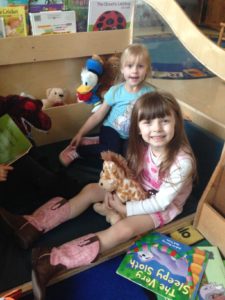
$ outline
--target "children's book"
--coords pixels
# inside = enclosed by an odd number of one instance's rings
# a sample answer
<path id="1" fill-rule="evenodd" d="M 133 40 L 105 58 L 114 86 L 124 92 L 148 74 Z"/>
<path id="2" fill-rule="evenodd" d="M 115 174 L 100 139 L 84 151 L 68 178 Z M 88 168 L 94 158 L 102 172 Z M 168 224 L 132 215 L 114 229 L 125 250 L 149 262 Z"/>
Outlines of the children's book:
<path id="1" fill-rule="evenodd" d="M 65 0 L 64 3 L 64 10 L 74 10 L 76 14 L 76 18 L 77 32 L 83 32 L 87 31 L 87 26 L 88 10 L 89 0 L 82 0 L 84 1 L 76 0 Z"/>
<path id="2" fill-rule="evenodd" d="M 29 0 L 0 0 L 0 7 L 11 6 L 28 6 L 29 2 Z"/>
<path id="3" fill-rule="evenodd" d="M 27 27 L 25 11 L 25 7 L 23 6 L 10 6 L 8 7 L 0 7 L 0 15 L 4 20 L 6 35 L 7 37 L 20 36 L 26 36 L 27 34 Z"/>
<path id="4" fill-rule="evenodd" d="M 26 11 L 27 11 L 29 2 L 29 0 L 7 0 L 8 3 L 7 6 L 24 6 Z"/>
<path id="5" fill-rule="evenodd" d="M 50 1 L 42 0 L 30 0 L 29 5 L 29 11 L 30 13 L 34 13 L 44 11 L 50 11 L 63 10 L 64 5 L 62 0 L 48 0 Z"/>
<path id="6" fill-rule="evenodd" d="M 117 0 L 90 0 L 89 3 L 88 18 L 88 22 L 87 31 L 98 31 L 118 29 L 124 29 L 129 28 L 133 17 L 134 5 L 134 0 L 123 0 L 125 1 Z"/>
<path id="7" fill-rule="evenodd" d="M 202 246 L 197 248 L 208 252 L 208 261 L 204 276 L 203 277 L 199 291 L 197 300 L 216 299 L 218 299 L 215 297 L 223 296 L 224 298 L 222 299 L 225 299 L 225 269 L 222 258 L 218 249 L 216 246 Z"/>
<path id="8" fill-rule="evenodd" d="M 168 299 L 179 300 L 184 300 L 195 299 L 207 262 L 207 254 L 205 251 L 183 244 L 157 232 L 153 232 L 148 234 L 137 240 L 133 246 L 128 251 L 117 270 L 117 274 L 118 274 L 134 282 L 151 291 Z"/>
<path id="9" fill-rule="evenodd" d="M 199 241 L 204 239 L 204 238 L 198 230 L 193 227 L 193 225 L 187 225 L 189 226 L 182 227 L 175 231 L 170 234 L 171 238 L 175 239 L 175 240 L 185 244 L 188 245 L 192 245 Z"/>
<path id="10" fill-rule="evenodd" d="M 31 23 L 32 34 L 35 35 L 55 34 L 58 33 L 72 33 L 76 32 L 76 19 L 75 12 L 73 11 L 45 11 L 47 12 L 31 13 L 29 14 Z"/>
<path id="11" fill-rule="evenodd" d="M 0 0 L 0 7 L 3 7 L 8 6 L 8 0 Z"/>
<path id="12" fill-rule="evenodd" d="M 6 37 L 5 26 L 3 17 L 0 17 L 0 38 L 2 38 Z"/>
<path id="13" fill-rule="evenodd" d="M 24 155 L 29 151 L 32 146 L 32 144 L 22 132 L 16 124 L 8 114 L 6 114 L 1 117 L 0 118 L 0 164 L 10 164 L 12 163 Z"/>

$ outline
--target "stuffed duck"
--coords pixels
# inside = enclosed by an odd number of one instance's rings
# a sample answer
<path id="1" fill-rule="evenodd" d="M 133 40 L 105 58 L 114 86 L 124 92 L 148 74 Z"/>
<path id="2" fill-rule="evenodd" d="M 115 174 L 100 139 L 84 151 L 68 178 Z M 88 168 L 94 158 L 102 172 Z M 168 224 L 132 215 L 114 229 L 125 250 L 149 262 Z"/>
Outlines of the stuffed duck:
<path id="1" fill-rule="evenodd" d="M 85 68 L 82 69 L 81 74 L 81 78 L 82 84 L 78 87 L 76 91 L 77 95 L 77 100 L 80 102 L 85 102 L 85 103 L 94 105 L 92 112 L 96 111 L 100 106 L 101 104 L 100 98 L 97 94 L 98 89 L 100 85 L 99 82 L 99 77 L 102 75 L 103 71 L 103 63 L 100 57 L 96 55 L 94 55 L 94 56 L 86 61 L 86 63 Z"/>

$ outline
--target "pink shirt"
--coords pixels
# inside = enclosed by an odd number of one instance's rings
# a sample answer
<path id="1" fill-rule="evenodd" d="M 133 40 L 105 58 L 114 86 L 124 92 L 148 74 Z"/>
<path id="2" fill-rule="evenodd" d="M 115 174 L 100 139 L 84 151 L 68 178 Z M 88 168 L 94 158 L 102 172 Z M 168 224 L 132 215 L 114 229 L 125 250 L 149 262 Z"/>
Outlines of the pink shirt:
<path id="1" fill-rule="evenodd" d="M 141 177 L 141 182 L 146 191 L 154 189 L 157 193 L 141 201 L 130 201 L 126 203 L 127 212 L 127 216 L 146 214 L 150 214 L 154 221 L 156 227 L 160 226 L 173 220 L 179 213 L 181 213 L 186 200 L 190 194 L 192 189 L 192 181 L 189 177 L 192 167 L 192 160 L 190 156 L 181 150 L 177 156 L 169 171 L 169 174 L 163 178 L 159 178 L 159 168 L 161 160 L 154 157 L 149 146 L 149 148 L 145 155 L 145 167 L 142 172 Z"/>

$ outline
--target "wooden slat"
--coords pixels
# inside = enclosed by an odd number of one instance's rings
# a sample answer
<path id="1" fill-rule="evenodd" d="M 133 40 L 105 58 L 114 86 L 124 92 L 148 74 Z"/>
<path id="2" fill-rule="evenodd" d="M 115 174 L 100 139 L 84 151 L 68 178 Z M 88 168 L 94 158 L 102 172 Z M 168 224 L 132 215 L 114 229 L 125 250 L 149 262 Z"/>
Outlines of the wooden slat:
<path id="1" fill-rule="evenodd" d="M 222 172 L 225 167 L 225 155 L 224 150 L 221 156 L 221 158 L 216 167 L 204 191 L 198 204 L 197 210 L 194 221 L 194 226 L 198 229 L 200 216 L 202 213 L 203 204 L 208 203 L 211 205 L 215 200 L 216 194 L 217 189 L 218 191 L 218 187 L 221 183 L 221 180 Z"/>
<path id="2" fill-rule="evenodd" d="M 65 106 L 51 108 L 44 111 L 48 114 L 52 121 L 52 127 L 48 133 L 44 133 L 40 131 L 32 130 L 32 136 L 35 141 L 36 145 L 39 146 L 44 144 L 48 144 L 72 138 L 76 133 L 91 114 L 92 105 L 90 105 L 83 103 L 74 103 L 76 104 L 63 105 Z"/>
<path id="3" fill-rule="evenodd" d="M 95 53 L 101 55 L 106 54 L 110 54 L 115 52 L 120 53 L 130 42 L 130 32 L 129 28 L 124 30 L 117 30 L 97 32 L 82 32 L 66 34 L 62 34 L 39 36 L 17 37 L 0 39 L 0 65 L 9 65 L 25 63 L 34 63 L 44 61 L 48 61 L 65 59 L 89 56 Z"/>
<path id="4" fill-rule="evenodd" d="M 225 218 L 216 211 L 210 204 L 206 203 L 204 203 L 200 214 L 197 228 L 208 241 L 213 245 L 218 247 L 223 255 L 225 256 L 225 241 L 224 237 L 225 225 Z"/>
<path id="5" fill-rule="evenodd" d="M 221 172 L 221 176 L 220 183 L 216 192 L 216 195 L 214 200 L 213 203 L 214 208 L 216 208 L 224 217 L 225 215 L 225 168 L 222 168 Z"/>

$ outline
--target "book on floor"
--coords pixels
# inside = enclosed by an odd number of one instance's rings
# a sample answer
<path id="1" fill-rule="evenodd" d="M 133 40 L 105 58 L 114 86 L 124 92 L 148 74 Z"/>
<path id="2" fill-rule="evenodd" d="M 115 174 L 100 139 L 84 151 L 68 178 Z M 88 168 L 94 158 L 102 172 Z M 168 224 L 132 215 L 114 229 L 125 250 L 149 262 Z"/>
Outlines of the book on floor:
<path id="1" fill-rule="evenodd" d="M 25 7 L 23 6 L 10 6 L 8 7 L 0 7 L 0 15 L 4 20 L 6 35 L 7 37 L 20 36 L 26 36 L 27 34 L 27 24 L 26 20 Z"/>
<path id="2" fill-rule="evenodd" d="M 200 300 L 209 299 L 217 299 L 217 297 L 222 296 L 223 296 L 225 300 L 225 269 L 222 258 L 218 249 L 216 246 L 199 246 L 198 248 L 207 252 L 208 254 L 208 261 L 205 272 L 199 290 L 198 296 L 196 299 Z"/>
<path id="3" fill-rule="evenodd" d="M 26 154 L 31 149 L 32 145 L 31 143 L 23 133 L 12 119 L 8 114 L 6 114 L 1 117 L 0 118 L 0 164 L 10 164 Z"/>
<path id="4" fill-rule="evenodd" d="M 195 299 L 199 288 L 200 284 L 207 262 L 207 254 L 205 251 L 183 244 L 157 232 L 153 232 L 144 236 L 135 242 L 130 248 L 125 256 L 116 272 L 120 275 L 145 288 L 155 293 L 168 299 L 183 300 Z"/>
<path id="5" fill-rule="evenodd" d="M 133 17 L 134 5 L 134 0 L 128 0 L 124 1 L 118 0 L 107 0 L 109 1 L 101 0 L 89 0 L 88 20 L 87 31 L 100 31 L 118 29 L 124 29 L 129 28 Z"/>
<path id="6" fill-rule="evenodd" d="M 33 36 L 34 35 L 44 35 L 48 34 L 65 33 L 72 33 L 76 32 L 76 16 L 74 11 L 45 11 L 47 12 L 42 11 L 44 12 L 33 13 L 29 13 L 30 17 L 31 27 Z"/>
<path id="7" fill-rule="evenodd" d="M 193 225 L 188 225 L 184 227 L 182 227 L 180 228 L 170 234 L 171 238 L 172 238 L 178 241 L 187 245 L 192 245 L 204 239 L 204 238 L 201 234 L 197 229 L 195 229 Z"/>

